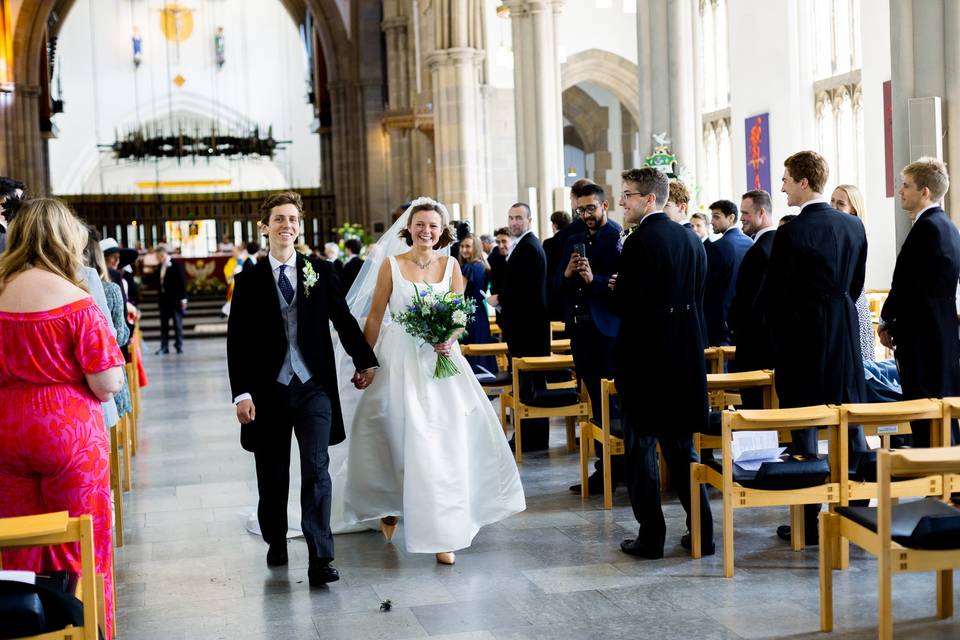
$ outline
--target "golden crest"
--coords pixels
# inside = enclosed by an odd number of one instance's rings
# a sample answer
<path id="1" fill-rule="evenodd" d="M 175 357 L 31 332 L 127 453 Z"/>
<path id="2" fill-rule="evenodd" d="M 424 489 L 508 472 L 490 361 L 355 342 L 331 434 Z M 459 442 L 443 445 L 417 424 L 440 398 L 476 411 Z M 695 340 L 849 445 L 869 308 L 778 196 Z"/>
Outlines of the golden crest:
<path id="1" fill-rule="evenodd" d="M 194 27 L 193 14 L 194 9 L 189 9 L 175 2 L 165 4 L 160 14 L 161 29 L 167 40 L 171 42 L 182 42 L 188 39 L 191 35 Z"/>

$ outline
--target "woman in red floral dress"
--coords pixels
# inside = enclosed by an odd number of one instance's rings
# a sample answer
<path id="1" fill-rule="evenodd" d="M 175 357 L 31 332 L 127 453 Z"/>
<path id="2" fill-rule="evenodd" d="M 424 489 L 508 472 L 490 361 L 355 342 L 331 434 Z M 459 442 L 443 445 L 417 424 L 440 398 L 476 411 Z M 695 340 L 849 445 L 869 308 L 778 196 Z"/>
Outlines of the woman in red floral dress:
<path id="1" fill-rule="evenodd" d="M 0 517 L 11 517 L 67 510 L 71 516 L 93 515 L 96 568 L 106 581 L 107 638 L 113 635 L 112 539 L 108 435 L 104 427 L 101 403 L 108 401 L 121 389 L 123 358 L 101 312 L 80 283 L 79 275 L 86 231 L 63 203 L 53 199 L 37 199 L 26 204 L 9 226 L 7 251 L 0 255 Z M 64 569 L 79 573 L 80 557 L 76 543 L 56 546 L 3 551 L 3 568 L 39 571 Z"/>

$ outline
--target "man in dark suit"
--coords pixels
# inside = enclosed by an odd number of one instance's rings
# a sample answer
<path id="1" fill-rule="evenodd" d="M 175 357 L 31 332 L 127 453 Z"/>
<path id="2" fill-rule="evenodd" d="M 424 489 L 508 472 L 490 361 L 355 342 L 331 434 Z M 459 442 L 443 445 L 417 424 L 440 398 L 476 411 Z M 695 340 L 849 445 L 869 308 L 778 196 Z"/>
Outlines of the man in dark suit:
<path id="1" fill-rule="evenodd" d="M 699 460 L 693 445 L 693 434 L 706 429 L 708 414 L 704 350 L 705 328 L 701 311 L 706 273 L 706 257 L 700 238 L 672 220 L 662 211 L 668 196 L 668 177 L 657 169 L 648 168 L 625 170 L 620 200 L 625 223 L 638 225 L 623 244 L 619 273 L 613 278 L 615 301 L 621 320 L 615 348 L 615 377 L 623 415 L 629 493 L 634 515 L 640 526 L 637 538 L 623 541 L 620 549 L 631 555 L 653 559 L 663 557 L 666 529 L 661 503 L 656 445 L 658 441 L 671 476 L 671 482 L 690 520 L 690 464 Z M 701 538 L 703 554 L 714 553 L 712 518 L 704 486 L 699 490 L 702 517 Z M 688 548 L 689 539 L 686 535 L 681 541 Z"/>
<path id="2" fill-rule="evenodd" d="M 859 338 L 859 325 L 855 302 L 863 289 L 867 251 L 867 242 L 863 225 L 859 218 L 834 210 L 821 195 L 829 173 L 827 161 L 815 151 L 801 151 L 786 159 L 782 190 L 787 196 L 787 205 L 800 207 L 799 216 L 776 231 L 766 279 L 761 295 L 766 306 L 767 322 L 772 331 L 777 392 L 780 406 L 785 408 L 824 404 L 861 402 L 865 394 L 865 382 Z M 793 432 L 794 454 L 817 455 L 817 429 Z M 805 507 L 805 544 L 818 544 L 817 520 L 820 504 Z M 790 526 L 778 528 L 778 536 L 790 540 Z"/>
<path id="3" fill-rule="evenodd" d="M 541 244 L 532 230 L 532 212 L 526 203 L 516 203 L 508 210 L 508 226 L 513 240 L 496 303 L 503 309 L 502 319 L 498 318 L 511 357 L 546 356 L 550 354 L 549 320 L 546 297 L 546 258 Z M 526 451 L 546 450 L 549 443 L 549 419 L 524 420 L 522 448 Z M 546 388 L 543 374 L 527 374 L 522 377 L 520 393 L 522 400 L 529 401 L 536 391 Z"/>
<path id="4" fill-rule="evenodd" d="M 512 246 L 512 239 L 508 227 L 503 227 L 495 230 L 494 235 L 495 243 L 488 255 L 488 259 L 491 269 L 491 274 L 490 291 L 491 295 L 495 295 L 499 294 L 503 280 L 505 276 L 507 256 Z M 501 310 L 498 310 L 498 324 L 502 319 L 500 316 Z"/>
<path id="5" fill-rule="evenodd" d="M 725 199 L 710 204 L 712 225 L 715 232 L 723 234 L 720 238 L 705 245 L 708 268 L 704 304 L 704 312 L 707 329 L 708 346 L 732 345 L 732 338 L 728 322 L 729 310 L 734 294 L 737 277 L 741 262 L 753 241 L 735 226 L 738 218 L 738 206 L 732 202 Z"/>
<path id="6" fill-rule="evenodd" d="M 172 259 L 166 246 L 161 244 L 155 250 L 158 263 L 159 304 L 161 327 L 161 344 L 156 354 L 169 354 L 169 341 L 170 323 L 173 322 L 175 334 L 175 349 L 178 354 L 183 353 L 183 317 L 187 308 L 187 301 L 186 278 L 183 266 Z"/>
<path id="7" fill-rule="evenodd" d="M 565 314 L 564 301 L 564 294 L 560 286 L 560 280 L 553 275 L 562 272 L 561 259 L 564 248 L 563 239 L 567 234 L 560 235 L 561 231 L 571 224 L 572 220 L 571 215 L 564 211 L 555 211 L 550 217 L 554 235 L 543 240 L 542 245 L 546 256 L 548 277 L 547 286 L 547 295 L 550 320 L 563 320 Z"/>
<path id="8" fill-rule="evenodd" d="M 932 398 L 960 395 L 960 342 L 955 298 L 960 270 L 960 233 L 939 204 L 950 186 L 946 166 L 936 159 L 922 158 L 906 166 L 902 173 L 901 206 L 911 218 L 912 226 L 897 257 L 890 291 L 881 311 L 880 341 L 889 348 L 894 348 L 905 399 Z M 913 445 L 928 448 L 931 442 L 929 420 L 912 424 Z M 952 441 L 957 442 L 956 423 Z"/>
<path id="9" fill-rule="evenodd" d="M 355 238 L 351 238 L 345 241 L 344 246 L 347 257 L 347 261 L 344 265 L 341 278 L 342 284 L 342 292 L 347 293 L 356 279 L 363 265 L 363 259 L 360 258 L 360 253 L 362 249 L 362 245 L 359 239 Z"/>
<path id="10" fill-rule="evenodd" d="M 602 187 L 594 183 L 581 187 L 574 211 L 585 224 L 587 231 L 569 236 L 561 256 L 561 264 L 565 265 L 562 275 L 561 288 L 564 298 L 566 334 L 571 338 L 571 349 L 578 378 L 586 389 L 592 402 L 593 418 L 599 422 L 601 410 L 600 379 L 613 377 L 613 352 L 620 321 L 613 306 L 613 297 L 608 285 L 610 278 L 618 269 L 620 231 L 610 224 L 607 214 L 609 205 Z M 603 491 L 603 475 L 602 460 L 598 459 L 589 481 L 590 492 Z M 622 481 L 623 456 L 617 456 L 613 464 L 614 482 Z M 579 493 L 582 487 L 576 483 L 569 490 Z"/>
<path id="11" fill-rule="evenodd" d="M 333 346 L 328 324 L 332 321 L 341 342 L 357 370 L 352 382 L 361 390 L 372 382 L 377 360 L 347 306 L 330 262 L 304 257 L 293 249 L 302 224 L 302 200 L 295 191 L 271 195 L 261 206 L 260 230 L 270 238 L 270 256 L 237 275 L 228 327 L 227 351 L 231 388 L 241 429 L 241 445 L 255 454 L 259 498 L 258 519 L 264 540 L 268 543 L 267 565 L 276 566 L 287 564 L 286 539 L 291 433 L 296 434 L 300 456 L 302 528 L 309 553 L 308 579 L 312 587 L 340 579 L 333 565 L 334 547 L 330 526 L 331 488 L 327 447 L 345 440 Z M 256 350 L 262 357 L 251 367 L 250 350 Z"/>
<path id="12" fill-rule="evenodd" d="M 739 268 L 734 295 L 728 317 L 728 322 L 737 351 L 733 366 L 736 371 L 749 371 L 774 368 L 772 337 L 764 316 L 764 309 L 760 299 L 760 291 L 765 280 L 776 229 L 770 194 L 762 190 L 746 192 L 742 197 L 740 208 L 743 232 L 752 238 L 753 244 L 745 254 Z M 744 408 L 757 409 L 763 408 L 763 392 L 756 389 L 742 389 L 741 394 Z"/>

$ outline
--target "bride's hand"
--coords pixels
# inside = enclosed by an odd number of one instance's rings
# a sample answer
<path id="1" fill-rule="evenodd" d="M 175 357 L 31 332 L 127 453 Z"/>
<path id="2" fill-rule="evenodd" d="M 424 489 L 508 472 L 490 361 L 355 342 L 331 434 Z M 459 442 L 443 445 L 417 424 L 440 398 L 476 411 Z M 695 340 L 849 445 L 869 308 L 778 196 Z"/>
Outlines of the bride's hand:
<path id="1" fill-rule="evenodd" d="M 445 342 L 436 344 L 434 346 L 434 350 L 439 354 L 449 357 L 452 355 L 452 346 L 455 341 L 456 343 L 456 338 L 451 338 Z"/>

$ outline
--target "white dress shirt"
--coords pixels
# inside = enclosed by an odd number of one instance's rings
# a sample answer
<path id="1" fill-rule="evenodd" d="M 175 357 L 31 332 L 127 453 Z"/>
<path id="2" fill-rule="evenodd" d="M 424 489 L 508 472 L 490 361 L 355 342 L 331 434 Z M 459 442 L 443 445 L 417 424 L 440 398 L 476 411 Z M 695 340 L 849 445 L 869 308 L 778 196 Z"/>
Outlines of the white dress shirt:
<path id="1" fill-rule="evenodd" d="M 523 237 L 532 232 L 532 229 L 529 229 L 523 233 L 512 242 L 506 258 L 508 261 L 512 254 L 514 249 Z"/>
<path id="2" fill-rule="evenodd" d="M 941 206 L 938 202 L 933 204 L 929 205 L 923 209 L 915 216 L 914 216 L 913 220 L 911 224 L 913 226 L 920 217 L 927 211 L 931 209 L 940 207 Z"/>
<path id="3" fill-rule="evenodd" d="M 767 232 L 772 231 L 776 229 L 776 225 L 771 225 L 760 230 L 754 235 L 753 240 L 755 243 L 759 240 L 761 236 Z"/>
<path id="4" fill-rule="evenodd" d="M 812 204 L 819 203 L 830 204 L 828 200 L 822 196 L 818 196 L 807 201 L 800 205 L 800 213 L 802 213 L 803 209 Z"/>

